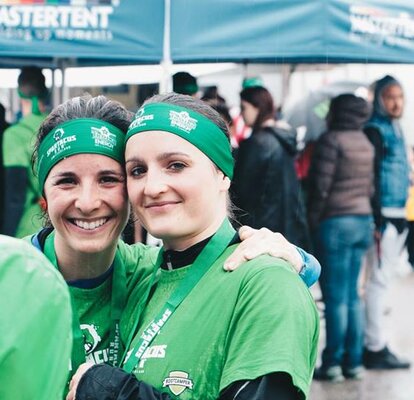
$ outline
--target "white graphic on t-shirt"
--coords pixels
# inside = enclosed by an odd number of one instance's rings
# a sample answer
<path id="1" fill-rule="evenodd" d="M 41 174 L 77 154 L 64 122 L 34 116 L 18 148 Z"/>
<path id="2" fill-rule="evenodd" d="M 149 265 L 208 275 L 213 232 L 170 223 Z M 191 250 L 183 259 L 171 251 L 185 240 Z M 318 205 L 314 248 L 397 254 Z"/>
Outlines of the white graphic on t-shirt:
<path id="1" fill-rule="evenodd" d="M 169 387 L 170 391 L 175 395 L 178 396 L 184 392 L 187 388 L 191 390 L 193 389 L 193 381 L 189 378 L 189 374 L 183 371 L 171 371 L 168 377 L 164 379 L 163 383 L 163 387 Z"/>

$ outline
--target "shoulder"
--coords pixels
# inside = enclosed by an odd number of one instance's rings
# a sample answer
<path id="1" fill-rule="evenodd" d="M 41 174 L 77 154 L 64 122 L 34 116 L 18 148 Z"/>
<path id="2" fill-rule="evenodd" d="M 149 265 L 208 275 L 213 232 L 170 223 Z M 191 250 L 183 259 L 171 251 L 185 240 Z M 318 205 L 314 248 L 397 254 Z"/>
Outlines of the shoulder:
<path id="1" fill-rule="evenodd" d="M 117 247 L 117 254 L 121 259 L 125 266 L 127 275 L 127 280 L 129 284 L 145 277 L 152 272 L 160 249 L 156 247 L 145 245 L 141 243 L 137 243 L 133 245 L 129 245 L 119 239 Z"/>
<path id="2" fill-rule="evenodd" d="M 267 255 L 263 255 L 245 263 L 237 270 L 233 272 L 242 275 L 240 286 L 243 294 L 248 295 L 250 294 L 263 296 L 267 298 L 271 301 L 284 302 L 287 297 L 292 301 L 285 305 L 294 308 L 298 307 L 302 308 L 303 304 L 309 304 L 313 309 L 313 300 L 307 287 L 297 273 L 289 263 L 282 259 L 273 257 Z"/>

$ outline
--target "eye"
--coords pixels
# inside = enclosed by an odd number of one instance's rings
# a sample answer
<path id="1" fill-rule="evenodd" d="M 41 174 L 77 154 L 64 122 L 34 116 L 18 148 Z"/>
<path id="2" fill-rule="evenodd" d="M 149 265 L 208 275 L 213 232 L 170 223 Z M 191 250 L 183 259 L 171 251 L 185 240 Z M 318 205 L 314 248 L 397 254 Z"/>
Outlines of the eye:
<path id="1" fill-rule="evenodd" d="M 174 162 L 173 162 L 168 165 L 168 169 L 171 170 L 176 171 L 180 171 L 187 167 L 187 165 L 185 163 L 177 161 L 176 161 Z"/>
<path id="2" fill-rule="evenodd" d="M 131 167 L 128 172 L 130 176 L 137 177 L 139 177 L 146 173 L 147 169 L 146 167 L 138 165 Z"/>
<path id="3" fill-rule="evenodd" d="M 57 186 L 68 186 L 76 184 L 76 182 L 75 178 L 71 177 L 65 177 L 57 180 L 54 185 Z"/>
<path id="4" fill-rule="evenodd" d="M 102 176 L 100 179 L 100 183 L 105 184 L 115 184 L 119 183 L 124 182 L 124 178 L 120 176 L 114 175 L 105 175 L 107 176 Z"/>

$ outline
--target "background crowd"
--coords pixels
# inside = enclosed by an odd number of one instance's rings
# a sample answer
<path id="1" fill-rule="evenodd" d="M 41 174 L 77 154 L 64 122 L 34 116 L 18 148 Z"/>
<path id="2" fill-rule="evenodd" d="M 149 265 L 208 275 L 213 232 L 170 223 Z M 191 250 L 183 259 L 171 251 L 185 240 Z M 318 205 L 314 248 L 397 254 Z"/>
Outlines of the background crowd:
<path id="1" fill-rule="evenodd" d="M 272 96 L 259 78 L 245 78 L 240 94 L 240 112 L 235 114 L 215 87 L 207 88 L 202 94 L 195 78 L 184 71 L 173 76 L 173 92 L 199 97 L 214 108 L 229 125 L 236 163 L 231 190 L 236 224 L 245 224 L 255 228 L 266 227 L 273 231 L 282 233 L 292 243 L 314 253 L 322 265 L 320 284 L 323 298 L 326 338 L 321 364 L 314 374 L 315 379 L 339 382 L 345 379 L 362 379 L 365 369 L 410 369 L 410 363 L 390 350 L 384 328 L 388 292 L 395 279 L 414 268 L 414 149 L 407 147 L 400 122 L 404 109 L 404 91 L 397 79 L 388 75 L 372 84 L 372 101 L 347 92 L 332 99 L 326 117 L 326 131 L 316 141 L 306 143 L 305 150 L 298 151 L 297 132 L 283 121 Z M 19 77 L 18 86 L 22 115 L 18 122 L 10 126 L 5 120 L 4 107 L 0 108 L 1 166 L 0 233 L 20 238 L 36 232 L 42 225 L 42 198 L 32 166 L 33 141 L 42 122 L 47 116 L 48 91 L 41 70 L 36 67 L 24 67 Z M 146 237 L 146 233 L 137 225 L 130 241 Z"/>

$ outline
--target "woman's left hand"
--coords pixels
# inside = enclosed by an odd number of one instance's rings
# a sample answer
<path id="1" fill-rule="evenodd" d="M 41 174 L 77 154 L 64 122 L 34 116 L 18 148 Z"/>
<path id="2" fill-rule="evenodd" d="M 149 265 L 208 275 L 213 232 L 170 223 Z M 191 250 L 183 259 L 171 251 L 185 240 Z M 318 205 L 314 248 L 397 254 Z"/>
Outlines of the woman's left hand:
<path id="1" fill-rule="evenodd" d="M 266 228 L 262 228 L 258 230 L 247 226 L 242 226 L 239 230 L 239 236 L 242 242 L 225 262 L 224 265 L 224 269 L 230 271 L 237 269 L 244 262 L 255 258 L 261 255 L 266 254 L 283 259 L 291 264 L 299 273 L 303 265 L 303 260 L 301 255 L 294 245 L 287 240 L 282 234 L 273 232 Z"/>
<path id="2" fill-rule="evenodd" d="M 73 376 L 69 385 L 69 392 L 66 397 L 66 400 L 76 400 L 76 393 L 79 382 L 86 371 L 94 365 L 95 364 L 89 363 L 84 363 L 82 364 L 81 364 L 76 372 Z"/>

